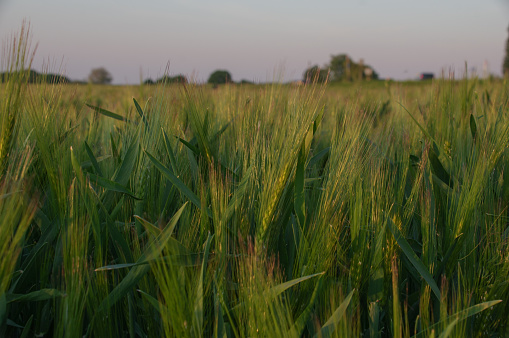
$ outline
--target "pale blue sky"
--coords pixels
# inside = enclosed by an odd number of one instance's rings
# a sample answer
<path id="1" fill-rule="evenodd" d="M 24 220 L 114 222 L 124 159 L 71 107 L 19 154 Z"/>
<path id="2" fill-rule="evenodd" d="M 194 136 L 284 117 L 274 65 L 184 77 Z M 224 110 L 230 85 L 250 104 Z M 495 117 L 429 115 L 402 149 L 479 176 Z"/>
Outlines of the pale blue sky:
<path id="1" fill-rule="evenodd" d="M 488 62 L 490 72 L 500 75 L 509 19 L 509 0 L 316 0 L 312 1 L 294 0 L 217 0 L 213 1 L 157 0 L 43 0 L 0 0 L 0 37 L 3 44 L 12 33 L 18 32 L 24 17 L 31 22 L 33 41 L 39 43 L 35 63 L 36 70 L 49 60 L 52 70 L 57 71 L 61 63 L 66 75 L 75 80 L 86 78 L 93 67 L 103 66 L 112 73 L 115 83 L 139 83 L 141 69 L 144 78 L 150 77 L 154 79 L 162 75 L 169 60 L 171 74 L 182 73 L 203 82 L 214 69 L 228 69 L 236 81 L 243 79 L 259 81 L 272 80 L 275 72 L 283 71 L 285 80 L 301 78 L 304 70 L 310 65 L 328 63 L 331 54 L 347 53 L 355 60 L 362 58 L 384 78 L 410 79 L 425 71 L 438 73 L 443 69 L 455 68 L 457 74 L 463 74 L 464 62 L 482 72 L 484 60 Z"/>

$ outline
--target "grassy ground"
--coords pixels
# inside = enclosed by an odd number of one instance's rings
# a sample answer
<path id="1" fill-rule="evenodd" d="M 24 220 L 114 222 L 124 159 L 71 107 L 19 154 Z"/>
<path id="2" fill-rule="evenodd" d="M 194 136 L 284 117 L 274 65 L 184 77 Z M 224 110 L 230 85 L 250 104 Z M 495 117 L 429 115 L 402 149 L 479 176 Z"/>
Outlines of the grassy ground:
<path id="1" fill-rule="evenodd" d="M 422 84 L 370 83 L 334 86 L 232 85 L 213 89 L 207 86 L 127 87 L 72 85 L 26 85 L 25 62 L 8 59 L 14 72 L 8 83 L 0 86 L 2 133 L 0 147 L 0 336 L 116 337 L 125 336 L 398 336 L 508 336 L 509 293 L 508 228 L 509 178 L 505 168 L 509 163 L 509 88 L 506 82 L 477 80 L 443 81 Z"/>

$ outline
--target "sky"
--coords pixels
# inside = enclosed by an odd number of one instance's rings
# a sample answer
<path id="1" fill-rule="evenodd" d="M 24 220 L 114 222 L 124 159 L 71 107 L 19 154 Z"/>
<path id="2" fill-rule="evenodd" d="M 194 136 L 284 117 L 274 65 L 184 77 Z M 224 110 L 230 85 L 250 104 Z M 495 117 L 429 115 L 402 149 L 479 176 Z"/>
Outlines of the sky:
<path id="1" fill-rule="evenodd" d="M 164 75 L 168 63 L 170 75 L 182 74 L 203 83 L 214 70 L 223 69 L 230 71 L 234 81 L 246 80 L 264 82 L 276 79 L 286 81 L 300 79 L 306 68 L 313 65 L 323 66 L 330 61 L 331 55 L 347 54 L 357 63 L 361 58 L 378 72 L 380 77 L 398 80 L 415 79 L 422 72 L 432 72 L 438 75 L 443 70 L 454 70 L 457 76 L 462 76 L 467 61 L 469 71 L 476 70 L 481 76 L 486 62 L 490 73 L 500 76 L 509 26 L 509 0 L 315 0 L 311 1 L 297 0 L 99 0 L 0 0 L 0 42 L 5 44 L 18 32 L 24 19 L 30 22 L 33 44 L 38 43 L 33 69 L 49 68 L 53 72 L 62 72 L 72 80 L 86 80 L 92 68 L 103 67 L 110 72 L 115 84 L 135 84 L 146 78 L 156 79 Z"/>

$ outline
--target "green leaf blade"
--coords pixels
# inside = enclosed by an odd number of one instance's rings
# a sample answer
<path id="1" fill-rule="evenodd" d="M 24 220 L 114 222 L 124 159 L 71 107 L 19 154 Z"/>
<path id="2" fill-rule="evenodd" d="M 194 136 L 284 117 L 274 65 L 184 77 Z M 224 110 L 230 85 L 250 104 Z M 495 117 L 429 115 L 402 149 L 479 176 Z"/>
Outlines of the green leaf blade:
<path id="1" fill-rule="evenodd" d="M 129 120 L 122 116 L 107 110 L 99 107 L 88 104 L 86 104 L 89 108 L 93 109 L 96 113 L 99 113 L 105 116 L 121 121 L 125 122 L 129 122 Z"/>
<path id="2" fill-rule="evenodd" d="M 141 200 L 141 198 L 137 197 L 128 189 L 122 185 L 118 183 L 96 175 L 90 173 L 88 174 L 91 180 L 91 182 L 96 184 L 107 190 L 108 190 L 121 193 L 129 196 L 137 200 Z"/>
<path id="3" fill-rule="evenodd" d="M 337 326 L 344 314 L 349 304 L 354 293 L 355 289 L 348 294 L 348 295 L 345 299 L 339 306 L 332 315 L 322 327 L 319 333 L 314 336 L 316 338 L 320 337 L 327 338 L 331 337 Z"/>
<path id="4" fill-rule="evenodd" d="M 436 297 L 440 300 L 440 291 L 435 281 L 424 264 L 422 262 L 417 256 L 398 228 L 394 223 L 390 217 L 387 217 L 387 224 L 396 241 L 405 255 L 421 276 L 428 284 Z"/>
<path id="5" fill-rule="evenodd" d="M 195 206 L 204 211 L 209 215 L 207 216 L 212 217 L 211 211 L 207 208 L 202 209 L 202 206 L 199 198 L 179 179 L 167 168 L 153 156 L 149 153 L 145 151 L 150 160 L 155 166 L 163 175 L 165 177 L 185 195 Z"/>

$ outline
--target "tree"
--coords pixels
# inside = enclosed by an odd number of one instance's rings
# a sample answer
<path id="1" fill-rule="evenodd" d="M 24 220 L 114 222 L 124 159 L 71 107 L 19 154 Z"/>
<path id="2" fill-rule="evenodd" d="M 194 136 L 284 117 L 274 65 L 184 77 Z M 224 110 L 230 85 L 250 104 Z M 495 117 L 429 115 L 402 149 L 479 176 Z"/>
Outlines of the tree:
<path id="1" fill-rule="evenodd" d="M 70 79 L 63 75 L 50 73 L 39 73 L 31 69 L 28 73 L 27 79 L 28 83 L 48 83 L 52 84 L 61 83 L 71 83 Z M 8 80 L 10 73 L 8 72 L 0 73 L 0 83 L 4 83 Z"/>
<path id="2" fill-rule="evenodd" d="M 165 75 L 157 80 L 156 83 L 161 84 L 159 83 L 166 84 L 171 84 L 176 83 L 185 84 L 188 82 L 186 77 L 184 75 L 180 74 L 179 74 L 175 76 L 173 76 Z"/>
<path id="3" fill-rule="evenodd" d="M 92 70 L 88 78 L 89 82 L 96 84 L 108 84 L 112 82 L 112 76 L 105 68 L 101 67 L 99 68 L 92 69 Z"/>
<path id="4" fill-rule="evenodd" d="M 228 71 L 224 70 L 215 70 L 210 76 L 208 80 L 208 83 L 216 85 L 220 84 L 224 84 L 232 82 L 232 78 L 230 73 Z"/>
<path id="5" fill-rule="evenodd" d="M 304 74 L 303 75 L 303 82 L 306 83 L 315 82 L 320 83 L 324 83 L 327 81 L 328 75 L 328 68 L 324 69 L 320 68 L 317 64 L 305 70 Z"/>
<path id="6" fill-rule="evenodd" d="M 345 54 L 341 54 L 337 55 L 331 55 L 331 59 L 329 65 L 331 76 L 331 81 L 336 81 L 351 80 L 350 74 L 351 66 L 349 57 Z"/>
<path id="7" fill-rule="evenodd" d="M 186 84 L 188 83 L 187 78 L 187 77 L 181 74 L 175 76 L 173 76 L 172 81 L 173 79 L 173 83 Z"/>
<path id="8" fill-rule="evenodd" d="M 509 78 L 509 36 L 506 42 L 505 55 L 505 57 L 503 63 L 502 71 L 503 75 L 507 78 Z M 508 27 L 508 31 L 509 33 L 509 29 Z"/>
<path id="9" fill-rule="evenodd" d="M 354 62 L 347 54 L 341 54 L 337 55 L 331 55 L 331 60 L 329 66 L 331 75 L 330 76 L 332 81 L 349 81 L 369 79 L 378 79 L 378 74 L 372 67 L 368 65 L 364 65 L 362 60 L 358 63 Z"/>

